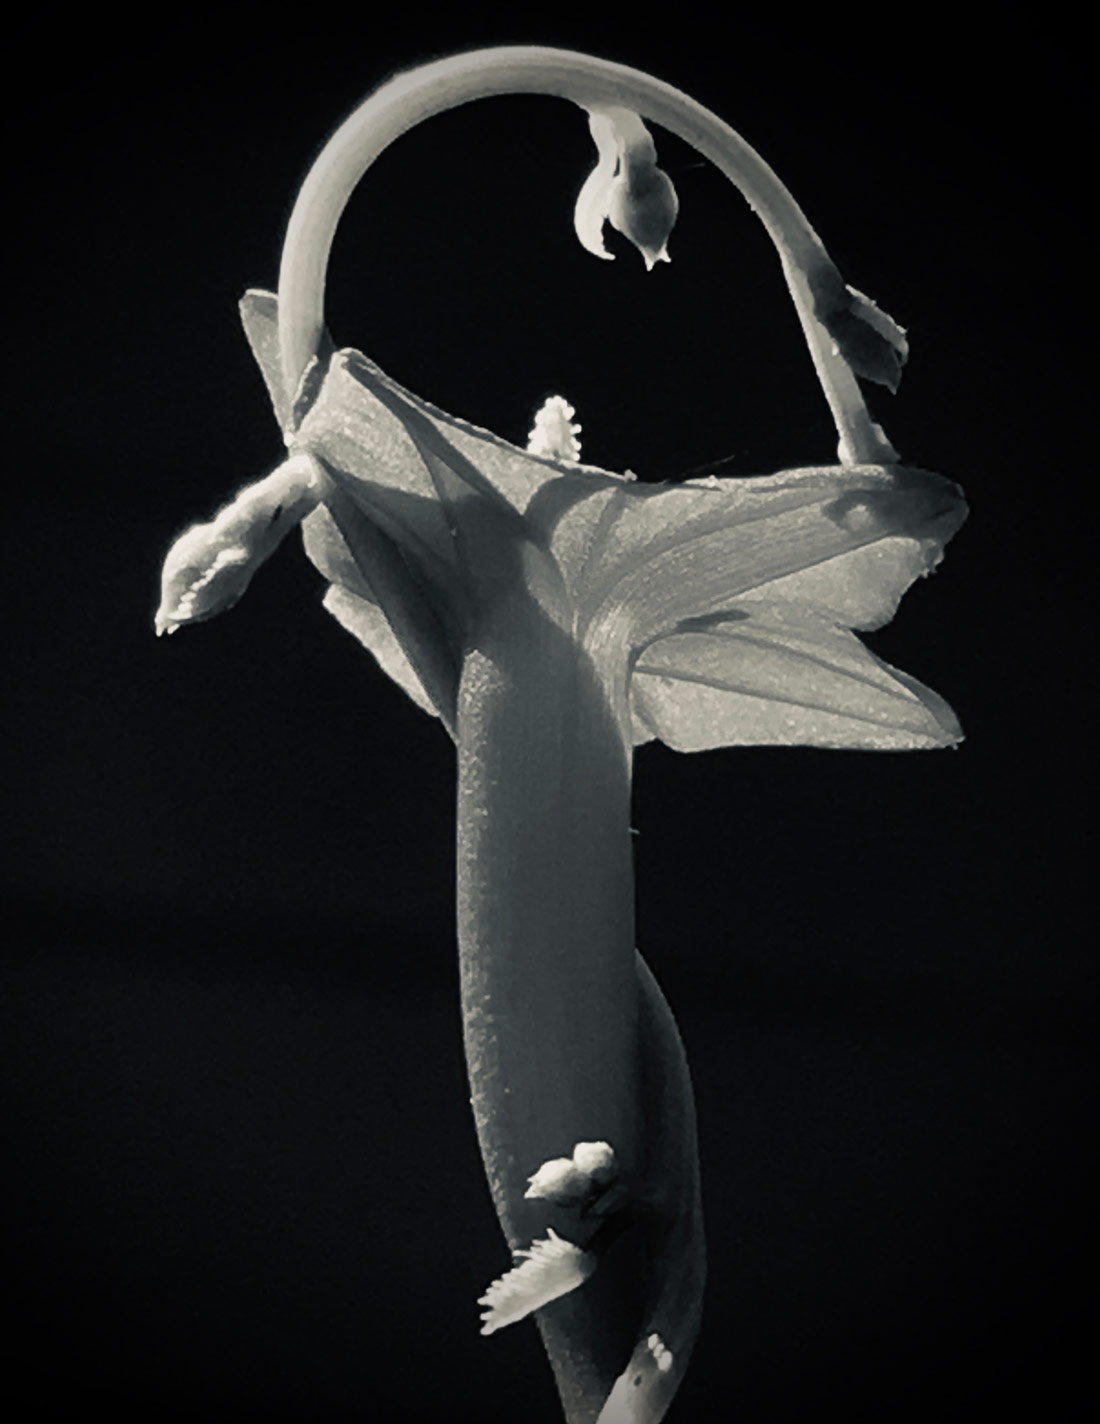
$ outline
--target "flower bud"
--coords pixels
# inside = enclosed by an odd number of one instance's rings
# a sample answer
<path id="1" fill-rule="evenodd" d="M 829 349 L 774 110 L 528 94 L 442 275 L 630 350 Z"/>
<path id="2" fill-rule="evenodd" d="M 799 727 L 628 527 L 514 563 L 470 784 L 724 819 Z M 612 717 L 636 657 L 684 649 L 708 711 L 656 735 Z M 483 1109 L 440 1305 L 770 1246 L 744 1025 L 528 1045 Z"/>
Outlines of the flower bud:
<path id="1" fill-rule="evenodd" d="M 318 468 L 308 455 L 298 454 L 291 457 L 267 478 L 247 487 L 209 523 L 192 526 L 174 543 L 166 558 L 161 579 L 161 600 L 155 619 L 157 635 L 170 634 L 185 623 L 204 621 L 232 607 L 242 596 L 257 569 L 266 561 L 293 527 L 316 506 L 320 493 Z"/>
<path id="2" fill-rule="evenodd" d="M 606 260 L 615 256 L 603 246 L 602 226 L 607 220 L 639 249 L 649 271 L 659 261 L 670 261 L 666 245 L 678 212 L 678 199 L 669 177 L 657 166 L 656 152 L 652 137 L 637 114 L 625 108 L 612 107 L 590 111 L 589 126 L 598 151 L 597 165 L 582 188 L 575 208 L 574 221 L 579 240 L 588 251 Z"/>

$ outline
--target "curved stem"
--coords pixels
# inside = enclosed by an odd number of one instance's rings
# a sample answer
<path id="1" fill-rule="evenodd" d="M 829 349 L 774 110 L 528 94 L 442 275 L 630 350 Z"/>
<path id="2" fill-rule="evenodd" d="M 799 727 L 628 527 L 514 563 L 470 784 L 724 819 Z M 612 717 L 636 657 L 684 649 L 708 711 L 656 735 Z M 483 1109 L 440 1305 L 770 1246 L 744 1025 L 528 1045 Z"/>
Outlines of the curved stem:
<path id="1" fill-rule="evenodd" d="M 537 47 L 503 47 L 473 51 L 433 62 L 393 78 L 359 106 L 328 141 L 305 180 L 289 220 L 279 276 L 280 349 L 286 390 L 292 398 L 307 364 L 320 350 L 324 326 L 323 302 L 327 263 L 337 223 L 355 186 L 371 164 L 396 138 L 427 118 L 479 98 L 524 93 L 561 97 L 587 109 L 620 105 L 673 132 L 716 165 L 745 196 L 775 242 L 811 355 L 840 437 L 841 459 L 846 463 L 874 463 L 894 455 L 867 410 L 854 375 L 815 313 L 814 285 L 838 277 L 826 250 L 786 188 L 759 155 L 724 121 L 674 87 L 630 67 L 571 51 Z"/>

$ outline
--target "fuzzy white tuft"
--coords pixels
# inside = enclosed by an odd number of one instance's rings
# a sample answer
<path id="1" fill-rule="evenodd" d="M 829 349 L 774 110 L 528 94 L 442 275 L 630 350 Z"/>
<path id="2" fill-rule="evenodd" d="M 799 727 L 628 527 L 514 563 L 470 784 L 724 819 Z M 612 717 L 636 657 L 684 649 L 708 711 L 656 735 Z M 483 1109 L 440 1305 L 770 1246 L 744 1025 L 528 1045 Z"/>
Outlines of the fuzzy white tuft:
<path id="1" fill-rule="evenodd" d="M 543 1163 L 528 1180 L 529 1184 L 525 1199 L 545 1199 L 564 1206 L 580 1205 L 593 1196 L 595 1189 L 606 1185 L 618 1174 L 618 1166 L 614 1151 L 607 1142 L 577 1142 L 572 1158 L 556 1158 Z"/>
<path id="2" fill-rule="evenodd" d="M 477 1303 L 488 1307 L 482 1316 L 481 1335 L 488 1335 L 505 1326 L 523 1319 L 533 1311 L 568 1293 L 584 1283 L 597 1267 L 597 1257 L 560 1237 L 548 1227 L 548 1239 L 533 1242 L 530 1248 L 513 1252 L 517 1264 L 489 1287 Z"/>
<path id="3" fill-rule="evenodd" d="M 609 1181 L 617 1173 L 617 1164 L 614 1150 L 607 1142 L 578 1142 L 574 1148 L 573 1161 L 576 1168 L 586 1176 L 597 1182 Z"/>
<path id="4" fill-rule="evenodd" d="M 551 395 L 535 415 L 533 427 L 529 434 L 527 449 L 528 453 L 573 463 L 579 461 L 581 448 L 578 436 L 582 428 L 580 424 L 574 421 L 575 409 L 560 395 Z"/>

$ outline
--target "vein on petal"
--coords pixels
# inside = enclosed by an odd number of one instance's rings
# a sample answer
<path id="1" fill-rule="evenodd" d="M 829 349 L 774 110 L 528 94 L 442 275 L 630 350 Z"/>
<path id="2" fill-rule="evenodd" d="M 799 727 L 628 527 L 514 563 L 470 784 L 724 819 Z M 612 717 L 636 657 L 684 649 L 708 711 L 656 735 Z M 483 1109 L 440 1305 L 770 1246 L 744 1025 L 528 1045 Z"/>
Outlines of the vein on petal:
<path id="1" fill-rule="evenodd" d="M 858 682 L 886 695 L 897 698 L 908 705 L 914 700 L 895 687 L 886 686 L 865 674 L 847 669 L 807 650 L 785 646 L 761 636 L 739 633 L 727 628 L 716 626 L 705 630 L 705 636 L 722 638 L 728 641 L 758 647 L 779 657 L 797 659 L 854 682 Z M 635 665 L 635 671 L 698 681 L 702 679 L 668 669 L 645 666 L 643 653 Z M 869 657 L 875 657 L 866 646 L 838 625 L 832 625 L 830 631 L 850 638 Z M 646 652 L 660 644 L 664 639 L 659 638 L 647 646 Z M 745 695 L 769 696 L 769 694 L 749 694 Z M 731 685 L 727 690 L 739 690 Z M 674 632 L 671 637 L 680 636 Z"/>
<path id="2" fill-rule="evenodd" d="M 881 720 L 867 715 L 784 695 L 760 691 L 734 681 L 685 671 L 639 666 L 636 671 L 645 675 L 701 685 L 723 692 L 727 692 L 760 700 L 775 702 L 809 711 L 815 711 L 841 717 L 847 720 L 867 722 L 872 725 L 883 726 Z"/>

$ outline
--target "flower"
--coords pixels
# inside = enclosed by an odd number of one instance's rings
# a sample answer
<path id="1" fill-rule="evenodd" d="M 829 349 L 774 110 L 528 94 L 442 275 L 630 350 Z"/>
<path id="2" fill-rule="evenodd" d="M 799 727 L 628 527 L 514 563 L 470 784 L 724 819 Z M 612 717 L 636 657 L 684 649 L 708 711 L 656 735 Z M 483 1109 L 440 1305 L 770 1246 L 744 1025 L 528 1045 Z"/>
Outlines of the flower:
<path id="1" fill-rule="evenodd" d="M 610 260 L 615 255 L 604 248 L 602 226 L 606 220 L 637 247 L 650 271 L 658 261 L 670 261 L 666 245 L 678 212 L 678 200 L 671 181 L 657 165 L 655 145 L 639 116 L 626 108 L 616 106 L 591 110 L 589 117 L 590 130 L 598 151 L 598 162 L 578 196 L 573 222 L 581 244 L 596 256 Z"/>
<path id="2" fill-rule="evenodd" d="M 525 1199 L 541 1198 L 568 1205 L 577 1205 L 590 1201 L 597 1192 L 602 1192 L 617 1175 L 617 1166 L 613 1149 L 606 1143 L 577 1143 L 570 1158 L 556 1158 L 546 1162 L 529 1178 Z"/>
<path id="3" fill-rule="evenodd" d="M 273 552 L 271 508 L 281 502 L 280 538 L 290 511 L 303 515 L 306 552 L 331 583 L 325 605 L 419 704 L 449 719 L 454 686 L 429 696 L 416 669 L 446 667 L 456 678 L 464 640 L 455 618 L 499 591 L 500 550 L 490 556 L 491 590 L 470 555 L 483 533 L 462 530 L 474 507 L 492 511 L 505 540 L 524 552 L 522 579 L 540 563 L 562 582 L 576 636 L 592 653 L 618 663 L 608 682 L 628 685 L 632 742 L 659 739 L 682 751 L 734 745 L 777 744 L 899 750 L 942 747 L 962 739 L 954 715 L 938 695 L 876 657 L 848 629 L 873 630 L 889 622 L 906 587 L 932 570 L 966 513 L 958 487 L 936 475 L 899 466 L 811 467 L 763 477 L 646 484 L 564 458 L 525 451 L 437 409 L 400 387 L 360 352 L 338 351 L 296 439 L 297 454 L 218 517 L 240 540 L 250 517 L 254 533 L 248 570 Z M 274 361 L 277 299 L 254 290 L 241 303 L 246 330 L 270 385 L 280 379 Z M 416 627 L 399 634 L 385 612 L 390 598 L 378 589 L 396 578 L 414 606 Z M 191 532 L 174 549 L 165 574 L 179 583 L 180 549 L 195 547 Z M 176 625 L 211 614 L 200 600 Z M 392 565 L 383 579 L 373 559 L 384 548 Z M 208 575 L 188 562 L 197 584 Z"/>
<path id="4" fill-rule="evenodd" d="M 635 71 L 562 51 L 478 51 L 398 77 L 360 108 L 325 147 L 290 219 L 279 295 L 248 291 L 241 314 L 290 452 L 280 468 L 178 540 L 165 563 L 157 631 L 169 631 L 229 607 L 296 521 L 308 555 L 329 583 L 324 605 L 422 709 L 439 717 L 457 744 L 458 930 L 465 1047 L 475 1121 L 494 1204 L 516 1263 L 484 1295 L 483 1334 L 535 1312 L 569 1423 L 658 1424 L 684 1375 L 700 1318 L 705 1265 L 691 1077 L 671 1012 L 635 945 L 629 812 L 633 746 L 657 738 L 680 750 L 763 744 L 910 750 L 954 745 L 962 733 L 943 699 L 872 654 L 855 634 L 889 622 L 906 587 L 933 569 L 967 512 L 957 485 L 900 463 L 864 407 L 851 369 L 880 378 L 900 370 L 903 336 L 876 306 L 843 284 L 785 190 L 735 134 L 684 96 Z M 387 140 L 419 118 L 467 98 L 544 87 L 573 98 L 590 113 L 601 157 L 582 194 L 587 238 L 609 218 L 658 261 L 676 208 L 659 178 L 651 139 L 623 92 L 652 118 L 681 129 L 750 190 L 776 234 L 789 284 L 838 428 L 842 462 L 760 477 L 649 484 L 580 463 L 573 407 L 557 396 L 541 409 L 526 450 L 420 400 L 355 349 L 332 350 L 320 319 L 325 252 L 349 189 Z"/>
<path id="5" fill-rule="evenodd" d="M 966 513 L 956 486 L 935 475 L 902 467 L 817 466 L 759 478 L 649 484 L 514 446 L 411 395 L 356 350 L 333 353 L 282 472 L 251 488 L 210 527 L 212 566 L 221 557 L 220 528 L 257 563 L 269 555 L 272 502 L 282 486 L 297 499 L 307 553 L 329 582 L 325 606 L 422 708 L 440 716 L 459 744 L 459 920 L 466 1033 L 474 1102 L 494 1198 L 515 1252 L 553 1228 L 530 1195 L 530 1175 L 562 1139 L 607 1143 L 652 1198 L 653 1286 L 629 1369 L 666 1405 L 683 1373 L 695 1327 L 702 1265 L 689 1084 L 674 1026 L 656 986 L 635 958 L 628 826 L 631 747 L 656 738 L 680 750 L 769 743 L 902 750 L 951 746 L 962 734 L 943 699 L 872 654 L 852 632 L 888 622 L 905 587 L 931 570 Z M 560 1316 L 542 1324 L 552 1352 L 572 1363 L 578 1338 L 600 1340 L 596 1277 L 554 1304 Z M 276 382 L 277 299 L 253 291 L 241 303 L 246 330 L 270 384 Z M 577 1272 L 543 1273 L 540 1252 L 507 1276 L 508 1307 L 490 1315 L 496 1330 L 524 1298 L 540 1306 L 547 1282 L 581 1284 Z M 605 1399 L 623 1367 L 610 1371 L 594 1346 L 574 1394 Z M 161 620 L 193 622 L 211 611 L 176 588 Z M 639 1083 L 627 1068 L 639 1042 L 662 1088 Z M 658 1331 L 675 1363 L 663 1370 L 643 1340 Z M 567 1202 L 552 1224 L 576 1232 Z M 595 1263 L 582 1231 L 575 1249 Z"/>

